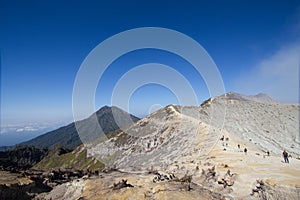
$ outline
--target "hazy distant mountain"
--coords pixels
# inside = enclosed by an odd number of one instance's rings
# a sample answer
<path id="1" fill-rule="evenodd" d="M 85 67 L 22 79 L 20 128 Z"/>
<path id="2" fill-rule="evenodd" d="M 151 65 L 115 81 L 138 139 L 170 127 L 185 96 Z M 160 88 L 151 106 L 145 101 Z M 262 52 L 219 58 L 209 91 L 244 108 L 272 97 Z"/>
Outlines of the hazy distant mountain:
<path id="1" fill-rule="evenodd" d="M 125 126 L 140 119 L 116 107 L 104 106 L 88 118 L 75 123 L 80 130 L 86 134 L 79 136 L 74 122 L 68 125 L 49 132 L 45 134 L 39 136 L 31 140 L 22 143 L 19 145 L 27 145 L 39 147 L 44 147 L 61 146 L 73 149 L 78 146 L 82 144 L 81 138 L 85 140 L 85 141 L 92 140 L 100 136 L 122 128 L 117 125 L 115 118 L 119 122 L 124 126 Z M 100 131 L 97 123 L 95 123 L 95 117 L 97 118 L 98 122 L 104 132 Z M 130 116 L 133 121 L 127 120 L 126 116 Z"/>

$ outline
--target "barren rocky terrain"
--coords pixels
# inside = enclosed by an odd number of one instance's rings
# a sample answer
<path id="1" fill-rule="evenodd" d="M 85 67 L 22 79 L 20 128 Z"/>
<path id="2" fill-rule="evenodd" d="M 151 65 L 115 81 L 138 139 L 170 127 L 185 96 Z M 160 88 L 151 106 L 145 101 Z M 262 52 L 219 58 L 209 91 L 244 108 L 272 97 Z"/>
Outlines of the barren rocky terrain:
<path id="1" fill-rule="evenodd" d="M 87 157 L 93 158 L 90 163 L 96 163 L 95 158 L 106 166 L 101 173 L 89 173 L 85 176 L 55 186 L 51 192 L 38 194 L 34 199 L 194 199 L 239 199 L 243 200 L 262 199 L 277 199 L 296 200 L 300 199 L 300 173 L 299 112 L 299 105 L 281 104 L 262 94 L 254 96 L 247 96 L 234 93 L 227 94 L 207 100 L 198 107 L 170 105 L 152 114 L 121 130 L 112 133 L 79 147 L 71 153 L 63 155 L 64 166 L 81 163 L 75 158 L 80 158 L 83 151 Z M 289 163 L 284 163 L 282 156 L 283 149 L 290 154 Z M 45 159 L 37 166 L 41 167 L 49 164 Z"/>
<path id="2" fill-rule="evenodd" d="M 234 93 L 229 93 L 218 97 L 209 99 L 199 107 L 186 107 L 171 105 L 156 112 L 108 138 L 102 138 L 92 143 L 86 144 L 88 155 L 96 157 L 107 166 L 120 170 L 85 180 L 77 180 L 54 189 L 46 198 L 50 199 L 75 199 L 81 197 L 85 199 L 236 199 L 300 199 L 300 173 L 299 116 L 299 105 L 281 104 L 262 94 L 255 96 L 246 96 Z M 281 152 L 286 149 L 292 157 L 289 164 L 283 162 Z M 122 183 L 124 179 L 134 187 L 127 187 L 125 183 L 119 189 L 114 189 L 115 184 Z M 246 147 L 247 152 L 243 152 Z"/>

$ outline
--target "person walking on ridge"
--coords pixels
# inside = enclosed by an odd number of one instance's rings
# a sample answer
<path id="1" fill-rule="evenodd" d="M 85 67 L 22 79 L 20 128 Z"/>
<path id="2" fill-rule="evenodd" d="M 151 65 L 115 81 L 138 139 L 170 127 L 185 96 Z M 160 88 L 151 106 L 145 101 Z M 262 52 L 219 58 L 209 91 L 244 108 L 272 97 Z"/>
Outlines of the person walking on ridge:
<path id="1" fill-rule="evenodd" d="M 244 148 L 244 152 L 246 156 L 247 154 L 247 148 Z"/>
<path id="2" fill-rule="evenodd" d="M 284 162 L 287 163 L 289 163 L 288 154 L 285 150 L 284 150 L 282 154 L 284 158 Z"/>

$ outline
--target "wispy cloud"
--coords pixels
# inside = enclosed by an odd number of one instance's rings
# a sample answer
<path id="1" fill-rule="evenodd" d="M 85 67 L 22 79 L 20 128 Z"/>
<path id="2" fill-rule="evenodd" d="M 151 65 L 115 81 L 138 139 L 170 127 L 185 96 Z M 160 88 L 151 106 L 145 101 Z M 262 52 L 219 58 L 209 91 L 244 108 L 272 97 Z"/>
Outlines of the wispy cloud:
<path id="1" fill-rule="evenodd" d="M 36 127 L 30 126 L 26 126 L 23 128 L 19 128 L 15 131 L 17 132 L 30 131 L 35 131 L 44 129 L 46 127 Z"/>
<path id="2" fill-rule="evenodd" d="M 57 122 L 56 124 L 44 123 L 32 123 L 28 124 L 7 124 L 3 125 L 3 123 L 0 127 L 0 134 L 10 133 L 23 132 L 27 132 L 42 131 L 51 128 L 56 127 L 58 126 Z"/>
<path id="3" fill-rule="evenodd" d="M 234 90 L 242 93 L 251 94 L 255 94 L 261 92 L 267 93 L 272 97 L 277 100 L 288 103 L 299 103 L 299 79 L 300 47 L 300 41 L 296 42 L 296 43 L 289 45 L 283 47 L 269 57 L 264 59 L 261 61 L 249 71 L 247 73 L 243 74 L 234 81 L 233 88 Z"/>

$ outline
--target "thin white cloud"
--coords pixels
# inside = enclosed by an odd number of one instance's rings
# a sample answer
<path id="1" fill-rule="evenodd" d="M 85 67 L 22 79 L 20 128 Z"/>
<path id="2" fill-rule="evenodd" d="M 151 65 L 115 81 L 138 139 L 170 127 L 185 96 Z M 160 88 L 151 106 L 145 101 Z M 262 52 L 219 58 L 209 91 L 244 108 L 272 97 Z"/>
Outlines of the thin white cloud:
<path id="1" fill-rule="evenodd" d="M 16 129 L 16 132 L 23 132 L 25 130 L 23 128 L 20 128 Z"/>
<path id="2" fill-rule="evenodd" d="M 56 128 L 56 127 L 61 125 L 61 123 L 57 124 L 57 123 L 52 124 L 50 123 L 41 123 L 43 124 L 37 123 L 31 123 L 29 124 L 9 124 L 1 125 L 0 128 L 0 134 L 3 134 L 17 132 L 27 132 L 42 131 L 47 129 Z"/>
<path id="3" fill-rule="evenodd" d="M 18 128 L 16 131 L 16 132 L 31 131 L 36 131 L 44 129 L 41 127 L 36 127 L 26 126 L 22 128 Z"/>
<path id="4" fill-rule="evenodd" d="M 264 59 L 255 66 L 247 73 L 243 74 L 234 81 L 233 89 L 238 92 L 248 94 L 254 94 L 262 92 L 266 93 L 272 97 L 276 100 L 283 102 L 290 103 L 299 103 L 299 79 L 300 47 L 300 41 L 291 45 L 283 47 L 269 57 Z"/>

